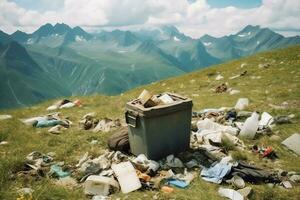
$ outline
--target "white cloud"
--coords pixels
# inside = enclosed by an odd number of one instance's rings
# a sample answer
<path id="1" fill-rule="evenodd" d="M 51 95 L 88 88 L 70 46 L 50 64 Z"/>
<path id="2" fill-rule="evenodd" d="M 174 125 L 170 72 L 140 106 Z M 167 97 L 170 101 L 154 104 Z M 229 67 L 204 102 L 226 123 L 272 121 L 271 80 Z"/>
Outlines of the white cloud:
<path id="1" fill-rule="evenodd" d="M 300 9 L 299 0 L 263 0 L 262 5 L 256 8 L 244 9 L 232 7 L 220 8 L 214 8 L 210 7 L 206 0 L 198 0 L 191 4 L 186 0 L 168 0 L 88 0 L 65 0 L 62 8 L 55 10 L 44 11 L 34 10 L 29 10 L 21 7 L 17 4 L 6 0 L 0 0 L 0 29 L 10 33 L 14 31 L 18 28 L 25 31 L 31 31 L 48 22 L 52 23 L 63 22 L 73 26 L 79 25 L 85 27 L 124 27 L 149 26 L 165 24 L 173 24 L 186 34 L 196 38 L 206 33 L 216 36 L 220 36 L 238 31 L 248 24 L 259 25 L 281 31 L 281 33 L 288 32 L 290 36 L 293 32 L 299 33 Z"/>

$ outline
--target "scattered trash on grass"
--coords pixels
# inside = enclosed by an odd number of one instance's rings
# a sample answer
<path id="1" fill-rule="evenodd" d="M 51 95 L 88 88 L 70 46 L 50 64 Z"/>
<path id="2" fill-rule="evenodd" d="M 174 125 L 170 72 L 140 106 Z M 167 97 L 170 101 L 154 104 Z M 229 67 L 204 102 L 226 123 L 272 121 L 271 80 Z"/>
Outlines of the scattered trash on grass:
<path id="1" fill-rule="evenodd" d="M 52 176 L 59 177 L 59 178 L 63 178 L 71 175 L 69 174 L 71 173 L 63 171 L 62 167 L 55 164 L 56 165 L 51 165 L 49 174 Z"/>
<path id="2" fill-rule="evenodd" d="M 242 73 L 228 78 L 230 79 L 230 80 L 238 78 L 247 74 L 247 71 L 243 71 Z"/>
<path id="3" fill-rule="evenodd" d="M 274 159 L 278 158 L 277 154 L 276 153 L 273 148 L 273 147 L 270 146 L 266 147 L 258 147 L 257 145 L 253 145 L 252 150 L 255 154 L 256 153 L 260 154 L 262 158 L 268 157 L 266 158 Z"/>
<path id="4" fill-rule="evenodd" d="M 1 140 L 0 145 L 6 145 L 10 143 L 7 141 L 2 141 Z"/>
<path id="5" fill-rule="evenodd" d="M 224 83 L 222 83 L 222 84 L 216 87 L 215 92 L 217 93 L 221 93 L 226 92 L 228 88 L 226 84 Z"/>
<path id="6" fill-rule="evenodd" d="M 201 177 L 205 180 L 209 182 L 211 182 L 219 184 L 221 183 L 224 177 L 230 173 L 232 165 L 230 164 L 218 163 L 213 166 L 209 168 L 206 168 L 202 169 L 201 173 Z"/>
<path id="7" fill-rule="evenodd" d="M 0 120 L 4 120 L 11 119 L 13 117 L 10 115 L 0 115 Z"/>
<path id="8" fill-rule="evenodd" d="M 222 75 L 218 74 L 215 79 L 216 80 L 218 80 L 216 81 L 220 80 L 224 78 Z"/>
<path id="9" fill-rule="evenodd" d="M 48 130 L 49 133 L 56 134 L 61 134 L 63 130 L 64 130 L 68 129 L 61 125 L 57 125 L 53 127 Z"/>
<path id="10" fill-rule="evenodd" d="M 110 129 L 116 128 L 121 126 L 120 120 L 118 119 L 114 120 L 106 118 L 105 118 L 101 120 L 100 120 L 96 126 L 93 130 L 93 132 L 100 132 L 98 131 L 104 132 L 108 132 L 112 130 Z"/>
<path id="11" fill-rule="evenodd" d="M 239 90 L 231 89 L 229 92 L 230 96 L 231 95 L 239 94 L 241 92 Z"/>
<path id="12" fill-rule="evenodd" d="M 265 68 L 269 68 L 271 65 L 268 63 L 261 63 L 258 65 L 259 69 Z"/>
<path id="13" fill-rule="evenodd" d="M 291 183 L 288 181 L 284 181 L 282 182 L 281 183 L 281 184 L 284 188 L 289 189 L 291 189 L 293 187 Z"/>
<path id="14" fill-rule="evenodd" d="M 73 123 L 67 119 L 63 117 L 61 113 L 52 113 L 42 116 L 34 117 L 26 119 L 21 120 L 24 124 L 33 126 L 38 128 L 51 127 L 58 125 L 61 125 L 67 128 Z"/>
<path id="15" fill-rule="evenodd" d="M 174 189 L 172 187 L 166 186 L 162 186 L 161 191 L 165 193 L 170 193 L 174 192 Z"/>
<path id="16" fill-rule="evenodd" d="M 81 107 L 82 105 L 81 101 L 79 100 L 78 99 L 73 102 L 67 99 L 63 99 L 63 100 L 58 101 L 54 104 L 50 106 L 45 110 L 50 111 L 52 111 L 58 109 L 69 108 L 77 106 L 77 107 Z"/>
<path id="17" fill-rule="evenodd" d="M 160 191 L 164 193 L 174 193 L 174 187 L 186 189 L 192 181 L 200 175 L 203 180 L 214 183 L 230 184 L 235 189 L 219 188 L 218 192 L 221 196 L 236 200 L 247 199 L 252 191 L 252 187 L 246 187 L 246 183 L 269 183 L 274 187 L 279 184 L 286 188 L 291 188 L 300 182 L 300 175 L 296 172 L 288 172 L 281 170 L 265 169 L 258 167 L 252 163 L 238 160 L 228 151 L 235 150 L 242 151 L 247 150 L 242 140 L 243 136 L 253 139 L 261 134 L 269 136 L 268 132 L 271 126 L 278 124 L 289 123 L 294 116 L 292 115 L 275 117 L 264 111 L 261 116 L 256 112 L 245 111 L 249 103 L 249 99 L 240 97 L 234 107 L 211 108 L 192 113 L 192 104 L 191 100 L 175 94 L 167 93 L 153 95 L 145 89 L 140 96 L 126 105 L 126 122 L 128 127 L 122 125 L 119 119 L 113 120 L 107 118 L 100 120 L 96 119 L 96 113 L 88 113 L 81 119 L 80 124 L 84 130 L 102 131 L 107 132 L 115 129 L 115 133 L 110 136 L 107 142 L 110 151 L 106 151 L 98 156 L 93 156 L 86 152 L 79 160 L 75 166 L 67 165 L 63 162 L 54 162 L 55 153 L 45 154 L 35 151 L 26 156 L 23 171 L 19 170 L 18 175 L 31 175 L 44 177 L 47 173 L 53 178 L 55 184 L 72 189 L 83 186 L 85 194 L 92 195 L 94 200 L 110 199 L 110 195 L 120 190 L 124 193 L 129 193 L 136 190 L 149 190 Z M 48 131 L 57 135 L 72 124 L 58 112 L 47 115 L 22 120 L 25 124 L 40 127 L 53 127 Z M 277 158 L 276 154 L 272 146 L 252 145 L 252 151 L 259 154 L 263 158 Z M 300 155 L 300 135 L 296 133 L 281 143 Z M 155 120 L 155 129 L 151 129 L 152 124 L 148 119 Z M 273 135 L 268 139 L 278 141 L 277 135 Z M 158 193 L 153 196 L 154 200 L 160 198 Z M 97 144 L 99 140 L 92 140 L 90 144 Z M 137 141 L 129 141 L 136 137 Z M 176 135 L 178 131 L 183 135 Z M 160 129 L 156 128 L 159 123 Z M 164 149 L 167 145 L 168 149 Z"/>

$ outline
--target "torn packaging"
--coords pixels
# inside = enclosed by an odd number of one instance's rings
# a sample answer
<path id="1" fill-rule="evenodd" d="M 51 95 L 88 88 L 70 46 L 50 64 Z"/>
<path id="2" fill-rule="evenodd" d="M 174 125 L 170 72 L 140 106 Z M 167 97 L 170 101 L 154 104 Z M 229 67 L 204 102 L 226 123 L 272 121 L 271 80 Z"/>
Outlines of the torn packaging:
<path id="1" fill-rule="evenodd" d="M 203 120 L 201 120 L 197 122 L 197 126 L 200 132 L 202 131 L 200 130 L 216 131 L 221 132 L 228 133 L 232 135 L 237 135 L 238 131 L 238 129 L 230 126 L 227 126 L 221 125 L 212 121 L 212 120 L 206 118 Z"/>

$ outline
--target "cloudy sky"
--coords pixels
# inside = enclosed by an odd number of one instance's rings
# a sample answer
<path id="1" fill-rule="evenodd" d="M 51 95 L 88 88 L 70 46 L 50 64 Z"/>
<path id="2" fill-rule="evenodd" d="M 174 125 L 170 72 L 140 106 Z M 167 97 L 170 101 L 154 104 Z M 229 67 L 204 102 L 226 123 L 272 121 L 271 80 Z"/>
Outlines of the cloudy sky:
<path id="1" fill-rule="evenodd" d="M 206 33 L 215 36 L 220 36 L 236 32 L 248 24 L 265 26 L 285 35 L 300 35 L 300 0 L 0 0 L 0 30 L 11 33 L 18 29 L 27 32 L 32 32 L 40 26 L 46 23 L 65 23 L 71 26 L 80 26 L 89 31 L 95 31 L 103 29 L 129 29 L 162 25 L 175 25 L 181 31 L 190 36 L 197 38 Z"/>

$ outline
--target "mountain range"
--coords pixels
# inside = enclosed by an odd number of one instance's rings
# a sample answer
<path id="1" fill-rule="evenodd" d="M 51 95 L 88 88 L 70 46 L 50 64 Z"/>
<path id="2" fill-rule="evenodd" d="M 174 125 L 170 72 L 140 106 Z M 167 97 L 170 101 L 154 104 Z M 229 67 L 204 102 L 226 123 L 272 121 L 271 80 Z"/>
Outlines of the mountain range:
<path id="1" fill-rule="evenodd" d="M 2 81 L 0 88 L 0 108 L 9 108 L 34 104 L 43 100 L 62 96 L 102 94 L 115 95 L 138 86 L 185 73 L 238 58 L 254 54 L 258 52 L 300 44 L 300 36 L 285 37 L 267 28 L 248 25 L 242 30 L 235 34 L 218 38 L 209 35 L 205 35 L 198 39 L 194 39 L 182 33 L 174 26 L 165 26 L 135 31 L 124 31 L 120 30 L 108 31 L 103 31 L 96 33 L 88 33 L 78 26 L 73 28 L 65 24 L 52 25 L 48 23 L 42 26 L 34 32 L 30 34 L 18 31 L 10 35 L 0 31 L 0 77 Z"/>

